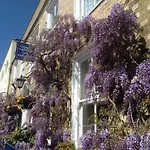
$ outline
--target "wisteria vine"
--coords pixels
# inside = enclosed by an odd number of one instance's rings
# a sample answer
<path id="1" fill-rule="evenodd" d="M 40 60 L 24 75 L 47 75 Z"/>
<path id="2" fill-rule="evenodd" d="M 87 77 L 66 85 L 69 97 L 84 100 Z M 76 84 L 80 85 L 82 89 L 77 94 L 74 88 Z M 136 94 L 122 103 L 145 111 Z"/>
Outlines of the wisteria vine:
<path id="1" fill-rule="evenodd" d="M 119 4 L 115 4 L 109 16 L 104 19 L 96 20 L 91 17 L 86 17 L 82 20 L 78 21 L 71 15 L 60 16 L 57 23 L 53 29 L 42 32 L 39 39 L 32 45 L 31 50 L 34 54 L 34 69 L 32 74 L 35 84 L 36 94 L 35 92 L 36 102 L 31 111 L 32 121 L 31 127 L 34 132 L 35 139 L 33 149 L 48 149 L 52 150 L 60 146 L 68 146 L 70 134 L 69 127 L 70 129 L 71 109 L 71 89 L 72 57 L 79 52 L 88 44 L 92 45 L 91 54 L 91 62 L 88 74 L 85 79 L 85 84 L 90 92 L 95 86 L 99 95 L 105 95 L 109 102 L 115 109 L 116 113 L 124 111 L 128 119 L 132 122 L 135 128 L 135 123 L 138 119 L 140 113 L 146 114 L 139 105 L 145 106 L 146 102 L 146 109 L 149 113 L 148 105 L 150 92 L 150 61 L 148 57 L 149 49 L 146 48 L 146 43 L 143 37 L 138 32 L 138 28 L 137 19 L 134 13 L 128 10 L 125 10 L 123 5 Z M 137 133 L 133 132 L 120 134 L 119 136 L 111 133 L 112 129 L 104 127 L 100 132 L 99 130 L 95 133 L 92 131 L 88 131 L 81 139 L 81 147 L 83 150 L 98 149 L 102 150 L 125 149 L 145 149 L 149 147 L 149 133 Z M 23 146 L 29 149 L 29 145 L 23 142 L 17 143 L 16 147 L 20 147 Z M 146 118 L 139 118 L 142 120 L 147 121 Z M 110 116 L 111 121 L 116 122 L 111 118 Z M 61 144 L 63 143 L 68 143 L 65 145 Z M 69 145 L 73 149 L 73 145 Z M 110 124 L 106 126 L 109 127 Z"/>
<path id="2" fill-rule="evenodd" d="M 134 13 L 128 10 L 125 10 L 123 5 L 117 3 L 112 9 L 109 16 L 106 19 L 96 20 L 90 17 L 86 17 L 82 21 L 78 21 L 72 16 L 68 15 L 58 18 L 58 23 L 53 29 L 42 33 L 39 40 L 30 48 L 33 50 L 35 58 L 35 64 L 33 73 L 33 77 L 36 82 L 38 88 L 36 95 L 38 101 L 35 105 L 32 111 L 34 121 L 33 125 L 36 131 L 36 136 L 35 145 L 36 149 L 43 148 L 55 148 L 58 142 L 63 142 L 63 130 L 69 126 L 71 111 L 69 110 L 71 103 L 70 91 L 71 71 L 72 67 L 71 60 L 74 55 L 82 50 L 82 48 L 88 44 L 92 44 L 91 55 L 91 61 L 90 68 L 85 80 L 85 83 L 88 89 L 92 90 L 96 86 L 99 93 L 105 95 L 118 113 L 117 108 L 118 103 L 125 107 L 126 114 L 131 117 L 132 121 L 135 121 L 138 115 L 136 101 L 140 102 L 149 95 L 149 70 L 149 61 L 147 56 L 148 50 L 144 39 L 138 32 L 138 28 L 137 19 Z M 88 133 L 82 139 L 82 149 L 91 149 L 93 148 L 106 149 L 106 143 L 109 144 L 105 139 L 109 133 L 107 130 L 103 130 L 103 131 L 94 135 L 92 133 Z M 123 142 L 129 140 L 130 136 L 119 140 L 125 144 L 126 149 L 130 149 L 131 146 Z M 47 139 L 53 139 L 50 145 L 48 144 Z M 94 147 L 92 141 L 97 141 L 98 145 L 97 143 Z M 103 133 L 107 131 L 107 135 L 104 137 Z M 113 147 L 118 146 L 118 144 L 114 144 Z M 102 140 L 100 145 L 98 141 Z"/>

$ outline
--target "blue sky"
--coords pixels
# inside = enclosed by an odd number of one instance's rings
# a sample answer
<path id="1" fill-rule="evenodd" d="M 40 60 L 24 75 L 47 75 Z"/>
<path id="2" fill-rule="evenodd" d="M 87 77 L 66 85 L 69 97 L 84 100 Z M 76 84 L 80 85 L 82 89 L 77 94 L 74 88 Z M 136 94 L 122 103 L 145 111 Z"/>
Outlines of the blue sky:
<path id="1" fill-rule="evenodd" d="M 7 53 L 10 43 L 13 38 L 21 39 L 26 28 L 32 16 L 39 1 L 40 0 L 1 0 L 0 7 L 0 66 L 2 65 L 5 57 Z"/>

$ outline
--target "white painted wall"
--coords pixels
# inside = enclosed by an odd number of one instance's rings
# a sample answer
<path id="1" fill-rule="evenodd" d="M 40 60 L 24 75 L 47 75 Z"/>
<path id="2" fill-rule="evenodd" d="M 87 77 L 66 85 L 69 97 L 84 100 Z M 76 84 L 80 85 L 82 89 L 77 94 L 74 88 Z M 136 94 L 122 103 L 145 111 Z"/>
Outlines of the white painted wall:
<path id="1" fill-rule="evenodd" d="M 72 113 L 71 126 L 72 124 L 71 130 L 71 134 L 72 140 L 74 143 L 76 148 L 78 148 L 80 145 L 79 141 L 81 136 L 82 136 L 83 130 L 83 107 L 80 106 L 81 94 L 82 90 L 81 92 L 83 86 L 81 85 L 82 81 L 81 74 L 81 63 L 87 59 L 90 55 L 90 46 L 86 46 L 88 47 L 85 49 L 84 49 L 73 58 L 72 67 L 72 98 L 71 107 Z"/>
<path id="2" fill-rule="evenodd" d="M 13 61 L 15 57 L 16 44 L 16 40 L 12 40 L 10 44 L 10 46 L 6 55 L 6 56 L 4 60 L 4 64 L 3 62 L 0 72 L 0 93 L 4 92 L 8 92 L 8 87 L 10 86 L 9 83 L 11 74 L 10 73 L 10 69 L 11 71 Z"/>

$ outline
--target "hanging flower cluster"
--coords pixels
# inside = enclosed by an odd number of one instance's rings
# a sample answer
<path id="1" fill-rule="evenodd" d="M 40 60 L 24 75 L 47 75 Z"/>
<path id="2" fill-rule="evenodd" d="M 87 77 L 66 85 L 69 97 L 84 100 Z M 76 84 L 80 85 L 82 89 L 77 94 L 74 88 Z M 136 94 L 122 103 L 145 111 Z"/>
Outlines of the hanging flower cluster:
<path id="1" fill-rule="evenodd" d="M 128 89 L 125 94 L 125 99 L 129 101 L 130 101 L 134 100 L 138 102 L 139 100 L 139 102 L 146 97 L 150 95 L 150 60 L 146 60 L 137 66 L 135 75 L 131 81 L 131 83 Z"/>
<path id="2" fill-rule="evenodd" d="M 134 13 L 130 11 L 124 10 L 123 6 L 117 3 L 112 9 L 110 15 L 106 18 L 97 22 L 93 27 L 93 47 L 91 55 L 92 55 L 92 62 L 90 67 L 89 72 L 86 77 L 85 82 L 86 86 L 91 90 L 94 86 L 98 87 L 98 92 L 107 96 L 105 97 L 109 97 L 116 103 L 121 103 L 125 102 L 128 110 L 132 110 L 137 115 L 137 101 L 141 102 L 144 98 L 150 94 L 149 89 L 150 91 L 149 80 L 149 62 L 148 55 L 149 51 L 146 47 L 145 41 L 137 32 L 138 28 L 137 19 Z"/>
<path id="3" fill-rule="evenodd" d="M 36 83 L 37 90 L 36 91 L 36 97 L 37 101 L 33 108 L 31 113 L 33 118 L 32 126 L 35 128 L 36 132 L 35 146 L 37 149 L 44 148 L 49 148 L 53 149 L 57 146 L 58 142 L 62 142 L 65 137 L 63 133 L 64 129 L 69 126 L 71 112 L 70 108 L 71 104 L 70 87 L 71 72 L 72 66 L 72 57 L 81 50 L 79 49 L 87 44 L 90 40 L 91 34 L 92 33 L 93 19 L 89 17 L 84 18 L 81 22 L 77 21 L 72 15 L 67 15 L 58 17 L 58 22 L 53 29 L 48 31 L 44 31 L 41 35 L 39 39 L 30 49 L 33 50 L 35 61 L 33 73 L 33 77 Z M 47 141 L 48 139 L 51 140 L 50 145 Z"/>
<path id="4" fill-rule="evenodd" d="M 100 87 L 99 90 L 103 93 L 112 93 L 120 86 L 125 89 L 128 87 L 129 78 L 127 65 L 131 62 L 130 54 L 127 50 L 127 48 L 131 46 L 133 43 L 135 39 L 135 35 L 134 34 L 137 26 L 136 17 L 134 14 L 128 11 L 125 11 L 123 6 L 118 4 L 116 4 L 112 9 L 112 10 L 108 18 L 99 21 L 95 24 L 93 34 L 93 40 L 92 59 L 93 61 L 90 69 L 86 79 L 86 83 L 89 88 L 92 88 L 94 84 L 95 85 Z"/>
<path id="5" fill-rule="evenodd" d="M 122 150 L 148 150 L 150 147 L 150 140 L 149 142 L 150 135 L 149 133 L 145 133 L 141 135 L 137 134 L 136 132 L 132 132 L 128 135 L 122 138 L 116 136 L 116 137 L 111 135 L 107 129 L 105 129 L 95 134 L 90 131 L 87 132 L 81 139 L 81 145 L 83 150 L 91 150 L 95 149 L 106 150 L 115 150 L 113 149 Z"/>
<path id="6" fill-rule="evenodd" d="M 66 78 L 70 77 L 71 73 L 70 74 L 71 64 L 71 59 L 75 53 L 79 52 L 80 47 L 81 47 L 89 41 L 91 36 L 92 19 L 89 17 L 85 18 L 80 22 L 77 21 L 73 16 L 69 15 L 64 15 L 66 16 L 63 16 L 58 19 L 58 23 L 54 28 L 54 29 L 48 31 L 44 31 L 41 35 L 40 38 L 31 49 L 34 53 L 35 57 L 35 65 L 33 73 L 34 78 L 38 84 L 43 85 L 46 87 L 55 82 L 60 82 L 61 84 L 65 84 Z"/>
<path id="7" fill-rule="evenodd" d="M 96 86 L 99 93 L 106 95 L 112 104 L 114 105 L 118 103 L 121 104 L 127 102 L 126 106 L 129 114 L 130 110 L 137 114 L 137 109 L 135 103 L 130 103 L 130 99 L 134 99 L 135 96 L 142 100 L 144 94 L 149 95 L 149 85 L 144 83 L 149 82 L 149 71 L 147 65 L 149 65 L 149 60 L 145 61 L 147 58 L 148 49 L 146 47 L 145 40 L 136 33 L 138 28 L 137 19 L 134 13 L 124 9 L 123 5 L 117 4 L 113 7 L 109 16 L 105 19 L 95 20 L 91 17 L 87 17 L 80 21 L 75 20 L 75 18 L 69 15 L 58 18 L 58 23 L 53 29 L 42 33 L 38 41 L 35 42 L 31 48 L 34 54 L 35 61 L 33 73 L 33 77 L 36 83 L 37 90 L 36 93 L 36 99 L 38 99 L 32 110 L 32 114 L 33 120 L 32 125 L 36 131 L 35 149 L 39 149 L 42 148 L 47 149 L 49 148 L 54 149 L 58 143 L 63 141 L 63 129 L 69 126 L 71 112 L 70 108 L 71 102 L 70 86 L 72 67 L 72 57 L 82 50 L 80 49 L 90 43 L 92 45 L 91 54 L 91 61 L 90 68 L 85 80 L 87 88 L 92 89 Z M 133 145 L 138 145 L 134 140 L 138 136 L 130 135 L 126 139 L 122 138 L 119 142 L 124 144 L 110 144 L 106 139 L 110 134 L 106 129 L 95 135 L 91 132 L 86 134 L 82 139 L 82 149 L 88 150 L 96 148 L 103 149 L 107 149 L 106 146 L 109 145 L 108 149 L 112 147 L 117 150 L 116 146 L 125 146 L 125 149 L 135 149 Z M 141 83 L 137 85 L 143 90 L 136 92 L 137 83 Z M 133 138 L 133 144 L 126 143 L 125 140 L 130 142 Z M 52 141 L 48 144 L 48 139 Z M 138 97 L 141 93 L 142 97 Z M 131 119 L 135 119 L 133 115 Z M 139 80 L 135 82 L 136 78 Z M 132 86 L 133 83 L 134 89 Z"/>

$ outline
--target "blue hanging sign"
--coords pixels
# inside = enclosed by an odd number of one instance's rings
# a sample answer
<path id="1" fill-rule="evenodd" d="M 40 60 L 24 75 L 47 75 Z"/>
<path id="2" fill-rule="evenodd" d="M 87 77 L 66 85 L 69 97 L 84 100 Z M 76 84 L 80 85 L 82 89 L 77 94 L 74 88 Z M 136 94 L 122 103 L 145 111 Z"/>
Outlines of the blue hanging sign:
<path id="1" fill-rule="evenodd" d="M 30 56 L 28 57 L 32 57 L 33 53 L 29 50 L 29 44 L 24 43 L 20 42 L 17 42 L 16 51 L 16 59 L 19 60 L 23 60 L 27 57 Z"/>
<path id="2" fill-rule="evenodd" d="M 6 144 L 5 146 L 5 150 L 18 150 L 16 148 L 9 144 Z"/>

